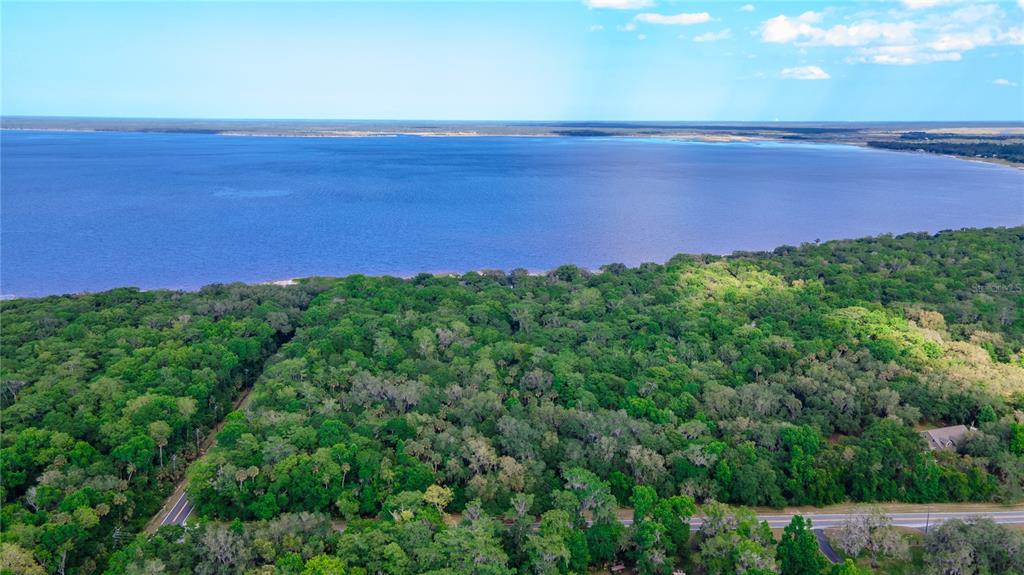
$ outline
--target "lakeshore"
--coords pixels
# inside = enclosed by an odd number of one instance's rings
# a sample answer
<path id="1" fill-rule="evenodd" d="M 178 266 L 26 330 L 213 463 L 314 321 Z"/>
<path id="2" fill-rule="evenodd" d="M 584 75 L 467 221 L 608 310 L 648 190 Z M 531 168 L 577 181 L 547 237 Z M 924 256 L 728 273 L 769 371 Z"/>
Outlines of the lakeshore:
<path id="1" fill-rule="evenodd" d="M 575 121 L 549 122 L 444 121 L 316 120 L 247 120 L 45 117 L 4 116 L 0 121 L 3 130 L 13 132 L 74 133 L 100 132 L 170 134 L 198 134 L 243 137 L 302 138 L 383 138 L 406 137 L 441 138 L 576 138 L 661 139 L 669 141 L 711 143 L 790 143 L 837 144 L 941 155 L 1023 169 L 1024 165 L 1024 122 L 651 122 Z"/>

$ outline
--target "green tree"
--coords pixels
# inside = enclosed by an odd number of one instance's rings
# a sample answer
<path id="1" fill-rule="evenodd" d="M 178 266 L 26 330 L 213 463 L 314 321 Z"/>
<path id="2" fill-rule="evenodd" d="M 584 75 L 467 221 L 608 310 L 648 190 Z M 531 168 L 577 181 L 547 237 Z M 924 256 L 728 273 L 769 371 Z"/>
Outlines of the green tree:
<path id="1" fill-rule="evenodd" d="M 343 560 L 339 558 L 326 555 L 318 555 L 307 560 L 303 569 L 300 575 L 345 575 L 348 571 Z"/>
<path id="2" fill-rule="evenodd" d="M 829 575 L 873 575 L 871 569 L 858 567 L 852 559 L 847 558 L 843 563 L 833 566 L 829 572 Z"/>
<path id="3" fill-rule="evenodd" d="M 689 519 L 696 513 L 696 507 L 692 498 L 687 496 L 675 496 L 661 499 L 655 504 L 652 516 L 655 520 L 664 527 L 669 541 L 665 548 L 673 552 L 677 557 L 682 558 L 689 544 L 690 534 Z"/>
<path id="4" fill-rule="evenodd" d="M 455 575 L 511 575 L 512 571 L 508 568 L 508 556 L 502 548 L 497 532 L 497 526 L 495 521 L 485 516 L 470 522 L 444 531 L 437 535 L 437 539 L 445 557 L 445 565 L 453 569 Z"/>
<path id="5" fill-rule="evenodd" d="M 776 549 L 776 554 L 782 575 L 819 575 L 826 566 L 827 561 L 820 552 L 818 543 L 812 531 L 812 522 L 796 514 L 784 530 Z"/>
<path id="6" fill-rule="evenodd" d="M 1011 432 L 1010 451 L 1017 455 L 1024 455 L 1024 423 L 1015 423 L 1011 425 Z"/>
<path id="7" fill-rule="evenodd" d="M 633 494 L 631 500 L 634 513 L 634 522 L 641 522 L 645 521 L 653 510 L 658 500 L 657 492 L 652 487 L 644 485 L 638 485 L 633 488 Z"/>
<path id="8" fill-rule="evenodd" d="M 532 570 L 539 575 L 552 575 L 558 573 L 563 573 L 567 570 L 571 554 L 569 539 L 572 531 L 570 517 L 568 513 L 562 510 L 552 510 L 544 513 L 541 517 L 541 522 L 537 534 L 528 536 L 527 544 L 529 551 L 529 557 Z"/>
<path id="9" fill-rule="evenodd" d="M 159 450 L 159 457 L 160 467 L 163 468 L 163 448 L 166 446 L 172 431 L 170 426 L 165 421 L 156 421 L 151 423 L 148 428 L 150 438 L 152 438 Z"/>
<path id="10" fill-rule="evenodd" d="M 0 546 L 0 571 L 5 575 L 46 575 L 46 571 L 36 560 L 29 551 L 13 543 L 3 542 Z"/>
<path id="11" fill-rule="evenodd" d="M 136 470 L 148 470 L 151 465 L 153 452 L 156 445 L 154 440 L 150 437 L 146 435 L 138 435 L 112 450 L 111 455 L 116 459 L 124 463 L 128 472 L 128 481 Z"/>
<path id="12" fill-rule="evenodd" d="M 431 485 L 426 490 L 423 497 L 424 502 L 435 506 L 439 514 L 444 512 L 444 509 L 451 503 L 453 496 L 451 489 L 436 485 Z"/>
<path id="13" fill-rule="evenodd" d="M 674 564 L 674 558 L 666 547 L 669 540 L 669 536 L 664 526 L 656 521 L 645 521 L 634 524 L 633 540 L 636 549 L 635 556 L 635 561 L 638 573 L 642 575 L 664 575 L 672 572 Z"/>

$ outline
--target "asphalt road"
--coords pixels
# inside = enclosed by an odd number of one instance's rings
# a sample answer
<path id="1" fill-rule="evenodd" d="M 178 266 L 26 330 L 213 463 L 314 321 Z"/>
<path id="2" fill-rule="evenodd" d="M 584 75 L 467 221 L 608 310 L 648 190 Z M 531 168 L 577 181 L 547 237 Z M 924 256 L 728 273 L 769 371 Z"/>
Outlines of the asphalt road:
<path id="1" fill-rule="evenodd" d="M 950 519 L 968 519 L 974 517 L 987 517 L 1000 524 L 1024 524 L 1024 507 L 1005 511 L 929 512 L 889 513 L 893 526 L 920 529 L 927 529 Z M 799 514 L 812 521 L 813 531 L 822 553 L 833 563 L 838 563 L 841 559 L 829 542 L 824 530 L 840 526 L 844 520 L 856 513 L 823 513 L 803 512 Z M 161 521 L 160 526 L 174 524 L 184 526 L 194 509 L 183 492 Z M 787 514 L 759 514 L 758 518 L 763 521 L 767 521 L 771 528 L 785 528 L 796 514 Z M 691 528 L 699 528 L 702 523 L 701 517 L 695 517 L 690 520 Z M 632 518 L 624 518 L 620 521 L 627 526 L 633 523 Z"/>
<path id="2" fill-rule="evenodd" d="M 937 512 L 889 513 L 893 526 L 921 529 L 941 523 L 949 519 L 967 519 L 973 517 L 987 517 L 1000 524 L 1024 524 L 1024 508 L 1005 511 L 964 512 L 953 512 L 949 511 Z M 807 519 L 811 519 L 815 529 L 826 529 L 840 526 L 845 519 L 856 513 L 819 513 L 807 512 L 799 514 Z M 794 514 L 759 514 L 758 518 L 762 521 L 767 521 L 771 528 L 783 528 L 789 524 Z M 700 517 L 694 517 L 689 523 L 694 527 L 699 527 L 702 521 Z M 632 520 L 625 520 L 624 524 L 630 524 Z"/>
<path id="3" fill-rule="evenodd" d="M 936 525 L 948 519 L 966 519 L 974 517 L 987 517 L 1000 524 L 1024 524 L 1024 507 L 1003 511 L 950 511 L 889 513 L 893 526 L 921 529 Z M 193 507 L 183 492 L 175 503 L 162 519 L 160 525 L 178 524 L 183 525 L 192 513 Z M 814 529 L 827 529 L 837 527 L 848 517 L 856 513 L 824 513 L 802 512 L 798 514 L 812 521 Z M 785 528 L 796 514 L 790 513 L 780 514 L 758 514 L 760 521 L 767 521 L 771 528 Z M 691 527 L 699 528 L 702 523 L 702 517 L 695 517 L 690 520 Z M 624 518 L 620 521 L 627 526 L 633 524 L 633 519 Z"/>
<path id="4" fill-rule="evenodd" d="M 818 543 L 819 548 L 829 561 L 835 564 L 841 563 L 842 559 L 832 546 L 823 529 L 813 529 L 812 531 Z"/>
<path id="5" fill-rule="evenodd" d="M 987 517 L 1000 524 L 1024 524 L 1024 508 L 1002 511 L 965 511 L 917 512 L 889 513 L 893 526 L 918 529 L 933 527 L 949 519 L 967 519 L 975 517 Z M 840 558 L 829 542 L 823 530 L 840 526 L 845 519 L 857 513 L 825 513 L 803 512 L 799 514 L 812 521 L 813 531 L 822 552 L 833 563 L 839 562 Z M 183 492 L 163 518 L 160 525 L 184 525 L 192 513 L 194 508 Z M 796 514 L 759 514 L 758 519 L 766 521 L 771 528 L 785 528 Z M 703 518 L 695 517 L 690 520 L 691 528 L 699 528 Z M 624 518 L 620 521 L 627 526 L 633 523 L 632 518 Z"/>
<path id="6" fill-rule="evenodd" d="M 191 514 L 194 508 L 187 498 L 184 492 L 181 495 L 162 520 L 160 526 L 171 525 L 179 525 L 184 526 L 188 518 Z"/>

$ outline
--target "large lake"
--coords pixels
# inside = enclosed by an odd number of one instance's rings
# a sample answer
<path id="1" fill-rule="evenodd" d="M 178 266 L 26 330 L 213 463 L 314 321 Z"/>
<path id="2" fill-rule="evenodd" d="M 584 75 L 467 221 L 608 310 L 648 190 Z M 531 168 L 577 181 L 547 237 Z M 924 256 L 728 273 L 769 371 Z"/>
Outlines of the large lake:
<path id="1" fill-rule="evenodd" d="M 193 288 L 212 282 L 271 280 L 312 275 L 385 274 L 524 268 L 541 271 L 568 262 L 592 269 L 607 263 L 663 262 L 676 253 L 769 249 L 784 244 L 879 234 L 1024 223 L 1024 171 L 937 156 L 826 145 L 746 143 L 717 144 L 623 139 L 488 137 L 273 138 L 191 134 L 6 132 L 2 133 L 2 235 L 0 293 L 23 296 L 97 290 L 121 286 Z"/>

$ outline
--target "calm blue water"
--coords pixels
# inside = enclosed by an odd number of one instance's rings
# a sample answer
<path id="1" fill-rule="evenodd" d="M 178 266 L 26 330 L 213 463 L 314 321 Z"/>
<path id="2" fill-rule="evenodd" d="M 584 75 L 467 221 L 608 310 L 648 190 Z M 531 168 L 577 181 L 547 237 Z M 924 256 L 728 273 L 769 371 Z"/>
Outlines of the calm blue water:
<path id="1" fill-rule="evenodd" d="M 665 261 L 676 253 L 768 249 L 784 244 L 885 233 L 1024 223 L 1024 171 L 940 157 L 824 145 L 716 144 L 564 138 L 438 138 L 396 137 L 312 139 L 169 134 L 3 132 L 2 137 L 2 235 L 0 293 L 27 296 L 125 286 L 192 288 L 213 282 L 270 280 L 311 275 L 403 274 L 494 268 L 548 269 L 567 262 L 591 268 L 611 262 Z"/>

